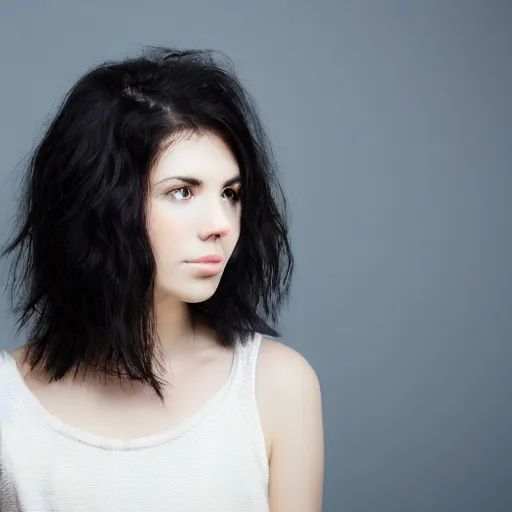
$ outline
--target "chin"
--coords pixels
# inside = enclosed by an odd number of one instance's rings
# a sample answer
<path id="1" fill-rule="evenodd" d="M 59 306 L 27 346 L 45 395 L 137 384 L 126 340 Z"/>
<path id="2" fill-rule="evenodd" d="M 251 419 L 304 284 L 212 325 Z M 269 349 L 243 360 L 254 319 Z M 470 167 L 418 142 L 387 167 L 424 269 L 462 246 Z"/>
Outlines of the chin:
<path id="1" fill-rule="evenodd" d="M 205 280 L 188 283 L 188 286 L 185 284 L 178 289 L 175 287 L 167 287 L 163 286 L 159 287 L 159 293 L 164 296 L 173 297 L 184 303 L 198 303 L 203 302 L 211 298 L 217 290 L 220 279 L 212 279 L 210 280 Z"/>

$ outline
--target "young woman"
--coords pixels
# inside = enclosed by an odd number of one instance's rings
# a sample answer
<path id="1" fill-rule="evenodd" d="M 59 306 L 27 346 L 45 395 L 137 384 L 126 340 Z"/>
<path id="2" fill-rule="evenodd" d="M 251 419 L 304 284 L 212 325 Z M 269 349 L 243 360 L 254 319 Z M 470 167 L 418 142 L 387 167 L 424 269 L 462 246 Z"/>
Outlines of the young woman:
<path id="1" fill-rule="evenodd" d="M 316 373 L 298 352 L 266 336 L 279 336 L 274 327 L 290 286 L 293 262 L 288 235 L 284 198 L 275 175 L 271 149 L 251 99 L 228 64 L 207 51 L 153 48 L 137 58 L 105 63 L 87 72 L 70 91 L 31 158 L 26 178 L 19 227 L 1 255 L 16 254 L 10 274 L 14 310 L 18 317 L 18 328 L 31 325 L 26 344 L 10 352 L 0 352 L 0 509 L 5 512 L 162 512 L 166 511 L 261 512 L 317 512 L 321 510 L 324 460 L 321 396 Z"/>

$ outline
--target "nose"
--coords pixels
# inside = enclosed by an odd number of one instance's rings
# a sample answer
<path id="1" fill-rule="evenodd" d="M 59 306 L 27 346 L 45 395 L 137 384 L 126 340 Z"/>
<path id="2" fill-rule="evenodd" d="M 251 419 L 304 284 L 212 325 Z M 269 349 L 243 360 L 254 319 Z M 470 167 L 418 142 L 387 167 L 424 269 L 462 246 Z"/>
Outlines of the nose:
<path id="1" fill-rule="evenodd" d="M 205 241 L 211 238 L 223 238 L 230 232 L 230 219 L 229 212 L 225 211 L 225 205 L 216 203 L 206 209 L 204 222 L 202 224 L 202 228 L 199 232 L 200 239 Z"/>

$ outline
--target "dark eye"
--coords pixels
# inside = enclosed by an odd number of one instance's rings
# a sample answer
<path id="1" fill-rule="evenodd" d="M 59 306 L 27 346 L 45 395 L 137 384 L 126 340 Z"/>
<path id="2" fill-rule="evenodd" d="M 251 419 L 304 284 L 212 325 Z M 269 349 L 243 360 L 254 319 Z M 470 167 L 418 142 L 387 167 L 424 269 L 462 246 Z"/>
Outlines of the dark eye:
<path id="1" fill-rule="evenodd" d="M 234 202 L 236 202 L 240 200 L 240 193 L 239 189 L 238 191 L 233 188 L 228 188 L 224 190 L 224 194 L 226 198 Z"/>
<path id="2" fill-rule="evenodd" d="M 167 195 L 171 195 L 175 200 L 180 201 L 186 200 L 190 198 L 191 194 L 190 189 L 187 187 L 182 187 L 175 189 L 166 194 Z"/>

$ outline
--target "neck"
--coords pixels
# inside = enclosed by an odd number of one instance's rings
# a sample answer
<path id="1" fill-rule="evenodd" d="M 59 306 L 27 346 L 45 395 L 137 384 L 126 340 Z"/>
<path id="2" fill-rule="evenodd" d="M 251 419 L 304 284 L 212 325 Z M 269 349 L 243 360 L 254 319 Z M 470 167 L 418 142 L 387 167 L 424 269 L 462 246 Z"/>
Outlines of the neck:
<path id="1" fill-rule="evenodd" d="M 182 352 L 189 345 L 195 330 L 190 313 L 188 305 L 174 297 L 170 296 L 162 296 L 157 293 L 155 299 L 155 313 L 156 327 L 159 339 L 159 348 L 163 355 L 166 359 L 174 357 L 178 353 Z"/>

